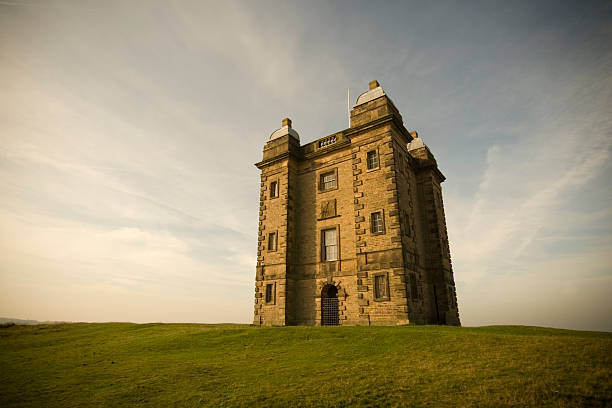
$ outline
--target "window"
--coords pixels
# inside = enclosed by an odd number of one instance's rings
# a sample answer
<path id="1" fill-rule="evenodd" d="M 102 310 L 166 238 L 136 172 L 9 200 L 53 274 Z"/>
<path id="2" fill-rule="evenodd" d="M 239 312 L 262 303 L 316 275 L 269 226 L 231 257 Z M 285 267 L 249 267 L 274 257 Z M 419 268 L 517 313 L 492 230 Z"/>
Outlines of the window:
<path id="1" fill-rule="evenodd" d="M 414 274 L 410 274 L 409 276 L 410 282 L 410 287 L 411 297 L 412 299 L 416 299 L 418 298 L 418 294 L 417 287 L 416 277 Z"/>
<path id="2" fill-rule="evenodd" d="M 271 251 L 276 251 L 277 247 L 277 236 L 276 232 L 273 232 L 269 234 L 268 243 L 268 250 Z"/>
<path id="3" fill-rule="evenodd" d="M 380 212 L 373 212 L 375 213 L 371 213 L 371 233 L 374 234 L 380 234 L 384 233 L 384 227 L 382 213 Z"/>
<path id="4" fill-rule="evenodd" d="M 279 196 L 279 184 L 277 181 L 273 181 L 270 185 L 270 198 L 275 198 Z"/>
<path id="5" fill-rule="evenodd" d="M 377 155 L 377 153 L 374 149 L 373 151 L 369 151 L 367 154 L 367 168 L 368 170 L 377 168 L 379 167 L 379 163 Z"/>
<path id="6" fill-rule="evenodd" d="M 333 261 L 338 259 L 337 228 L 322 230 L 322 261 Z"/>
<path id="7" fill-rule="evenodd" d="M 274 303 L 275 299 L 275 295 L 274 291 L 275 285 L 273 282 L 272 284 L 268 284 L 266 285 L 265 302 L 268 303 Z"/>
<path id="8" fill-rule="evenodd" d="M 404 212 L 405 231 L 405 234 L 409 236 L 411 235 L 411 229 L 410 220 L 409 216 L 407 212 Z"/>
<path id="9" fill-rule="evenodd" d="M 330 190 L 336 188 L 337 184 L 336 176 L 336 172 L 335 170 L 333 171 L 327 172 L 320 175 L 320 181 L 319 186 L 321 191 L 325 191 Z"/>
<path id="10" fill-rule="evenodd" d="M 374 276 L 374 296 L 375 300 L 388 300 L 389 298 L 388 289 L 387 274 L 378 274 Z"/>

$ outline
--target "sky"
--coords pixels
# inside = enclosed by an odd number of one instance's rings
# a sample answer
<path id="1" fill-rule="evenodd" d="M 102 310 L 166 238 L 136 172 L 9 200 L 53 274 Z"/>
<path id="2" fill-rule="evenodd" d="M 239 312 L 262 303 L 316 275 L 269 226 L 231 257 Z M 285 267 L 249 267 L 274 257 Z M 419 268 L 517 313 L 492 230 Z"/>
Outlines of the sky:
<path id="1" fill-rule="evenodd" d="M 41 320 L 163 322 L 251 322 L 257 245 L 259 171 L 253 164 L 261 159 L 264 143 L 288 115 L 304 144 L 347 127 L 346 94 L 349 87 L 352 101 L 376 78 L 398 107 L 409 130 L 415 130 L 432 151 L 447 179 L 442 186 L 461 321 L 464 326 L 511 324 L 612 331 L 612 165 L 612 1 L 444 1 L 430 2 L 312 1 L 22 1 L 0 0 L 0 316 Z"/>

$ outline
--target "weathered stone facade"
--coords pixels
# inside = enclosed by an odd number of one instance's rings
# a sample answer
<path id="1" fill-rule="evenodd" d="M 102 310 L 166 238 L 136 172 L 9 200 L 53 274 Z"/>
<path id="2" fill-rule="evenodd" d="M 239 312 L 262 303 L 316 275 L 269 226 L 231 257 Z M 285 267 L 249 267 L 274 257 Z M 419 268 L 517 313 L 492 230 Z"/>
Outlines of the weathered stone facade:
<path id="1" fill-rule="evenodd" d="M 442 175 L 432 154 L 415 132 L 409 132 L 404 126 L 400 113 L 376 81 L 371 81 L 369 90 L 360 96 L 351 112 L 349 128 L 302 146 L 290 120 L 283 120 L 283 127 L 273 133 L 264 148 L 262 161 L 255 165 L 261 170 L 261 182 L 254 318 L 255 325 L 307 325 L 338 324 L 343 325 L 460 324 L 441 191 Z"/>

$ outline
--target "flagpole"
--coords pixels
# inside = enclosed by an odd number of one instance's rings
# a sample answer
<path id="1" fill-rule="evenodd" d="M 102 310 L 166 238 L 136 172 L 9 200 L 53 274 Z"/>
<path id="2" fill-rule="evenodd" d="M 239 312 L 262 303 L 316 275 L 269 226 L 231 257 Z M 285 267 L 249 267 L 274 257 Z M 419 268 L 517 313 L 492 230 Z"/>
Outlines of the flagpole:
<path id="1" fill-rule="evenodd" d="M 347 110 L 348 124 L 349 129 L 351 125 L 350 120 L 350 88 L 347 88 Z"/>

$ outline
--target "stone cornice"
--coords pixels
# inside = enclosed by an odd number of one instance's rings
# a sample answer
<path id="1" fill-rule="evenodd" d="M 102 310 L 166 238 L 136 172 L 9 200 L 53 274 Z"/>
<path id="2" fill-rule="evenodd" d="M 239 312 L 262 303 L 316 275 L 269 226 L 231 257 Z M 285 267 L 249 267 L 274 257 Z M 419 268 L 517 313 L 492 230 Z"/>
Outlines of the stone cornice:
<path id="1" fill-rule="evenodd" d="M 342 135 L 345 139 L 338 142 L 323 149 L 319 149 L 309 153 L 304 153 L 304 147 L 317 142 L 316 140 L 300 147 L 300 156 L 294 153 L 286 152 L 280 154 L 272 158 L 255 163 L 255 166 L 261 169 L 266 166 L 288 158 L 293 157 L 299 160 L 309 159 L 326 155 L 337 150 L 350 146 L 351 142 L 351 137 L 363 132 L 366 132 L 376 127 L 389 123 L 394 124 L 399 133 L 405 138 L 404 142 L 409 142 L 412 137 L 397 115 L 392 113 L 357 127 L 349 128 L 336 133 Z"/>
<path id="2" fill-rule="evenodd" d="M 415 170 L 418 172 L 422 172 L 426 170 L 431 170 L 435 173 L 434 174 L 438 176 L 440 180 L 439 181 L 440 183 L 445 182 L 446 178 L 436 165 L 432 163 L 422 165 L 418 166 Z"/>

